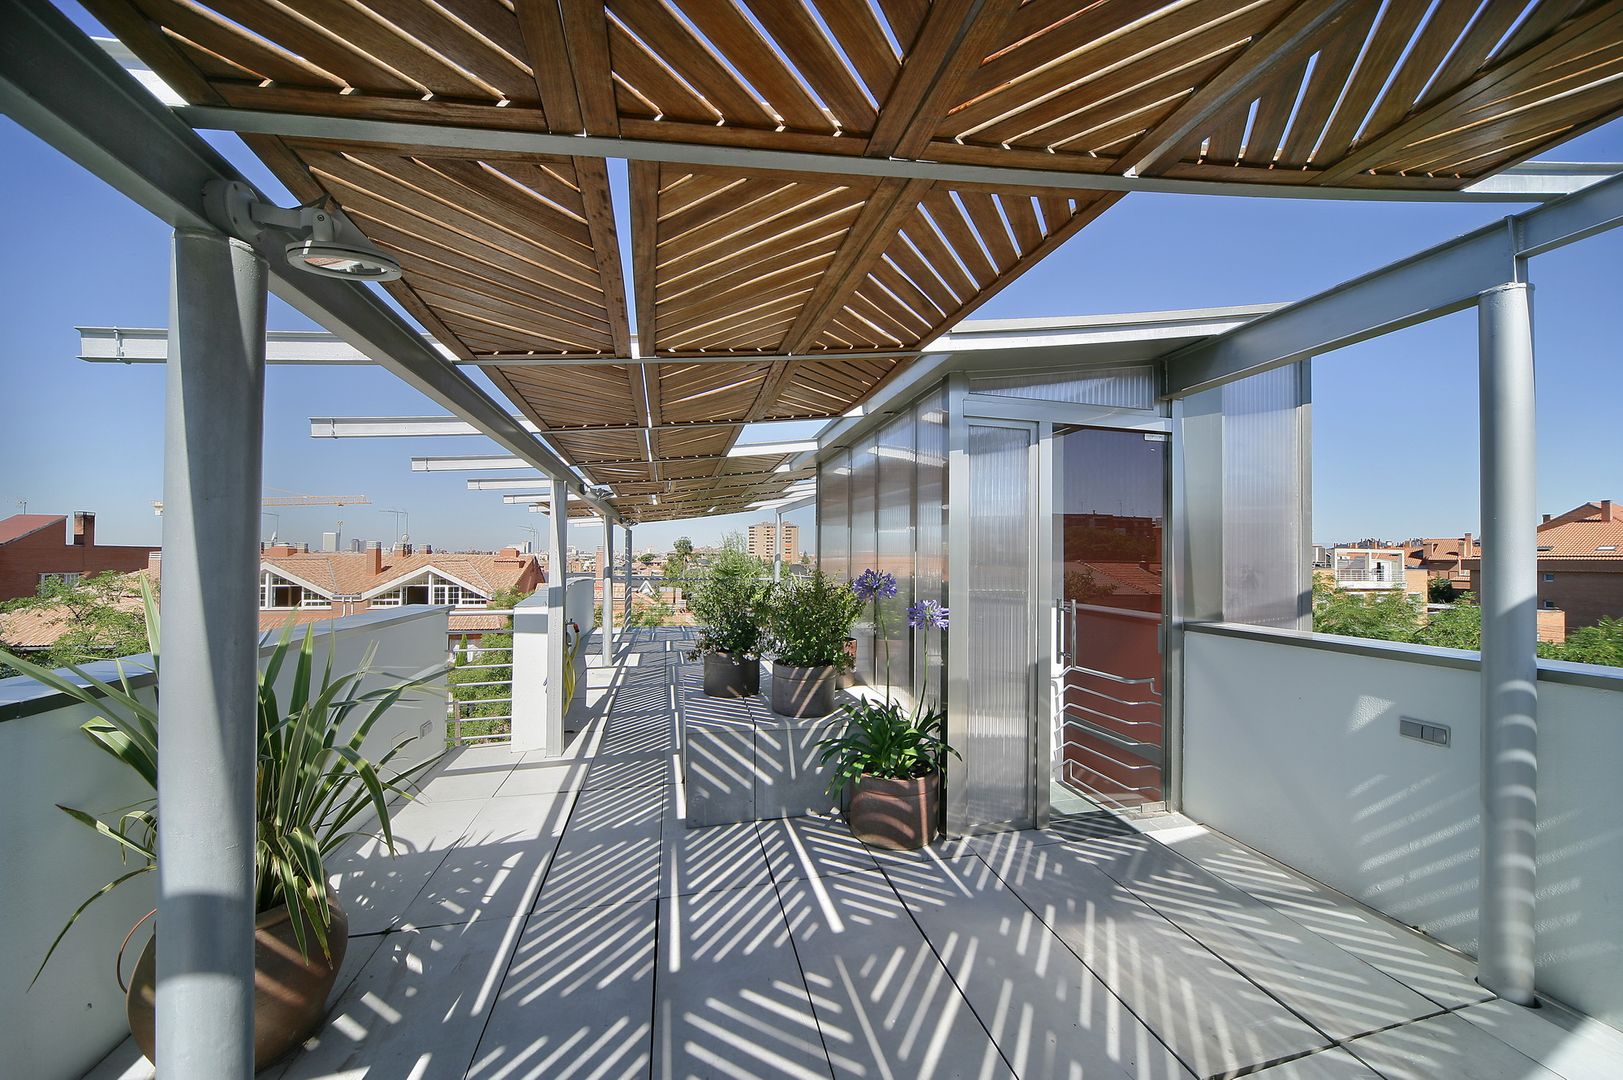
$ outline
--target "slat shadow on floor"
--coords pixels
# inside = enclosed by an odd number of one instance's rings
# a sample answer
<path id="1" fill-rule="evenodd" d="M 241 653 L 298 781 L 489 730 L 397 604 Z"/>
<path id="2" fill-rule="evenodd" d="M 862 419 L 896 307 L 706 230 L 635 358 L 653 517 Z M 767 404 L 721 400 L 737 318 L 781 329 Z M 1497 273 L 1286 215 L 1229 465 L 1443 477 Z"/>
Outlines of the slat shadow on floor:
<path id="1" fill-rule="evenodd" d="M 916 854 L 869 851 L 837 820 L 803 819 L 686 829 L 670 685 L 687 642 L 676 634 L 639 632 L 614 669 L 593 669 L 595 693 L 613 694 L 603 719 L 578 735 L 565 762 L 532 760 L 493 746 L 454 754 L 396 817 L 398 857 L 359 844 L 334 867 L 355 930 L 329 1020 L 298 1054 L 261 1075 L 283 1080 L 318 1078 L 828 1077 L 833 1078 L 1173 1078 L 1256 1075 L 1272 1078 L 1593 1078 L 1623 1076 L 1623 1036 L 1590 1020 L 1493 1002 L 1472 980 L 1470 960 L 1218 834 L 1193 825 L 1147 833 L 1101 813 L 1059 817 L 1046 829 L 952 840 Z M 125 1050 L 91 1077 L 139 1077 Z"/>

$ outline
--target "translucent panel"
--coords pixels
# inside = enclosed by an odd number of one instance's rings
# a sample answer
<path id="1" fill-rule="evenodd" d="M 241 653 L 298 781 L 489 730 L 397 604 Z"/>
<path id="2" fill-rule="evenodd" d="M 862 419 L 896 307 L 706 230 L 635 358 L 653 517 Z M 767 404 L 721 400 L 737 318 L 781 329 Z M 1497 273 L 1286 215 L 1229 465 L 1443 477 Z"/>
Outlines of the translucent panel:
<path id="1" fill-rule="evenodd" d="M 1157 390 L 1155 369 L 1145 366 L 1125 366 L 1089 369 L 1079 372 L 1072 371 L 972 378 L 969 384 L 970 393 L 1014 397 L 1078 404 L 1151 410 L 1155 408 Z"/>
<path id="2" fill-rule="evenodd" d="M 1030 430 L 973 423 L 969 428 L 968 563 L 975 572 L 954 594 L 961 620 L 957 632 L 967 633 L 973 645 L 969 652 L 961 752 L 965 763 L 968 819 L 973 824 L 1030 824 L 1031 732 L 1030 671 L 1035 660 L 1032 636 Z"/>
<path id="3" fill-rule="evenodd" d="M 875 566 L 877 557 L 875 520 L 878 454 L 876 442 L 870 437 L 851 449 L 850 499 L 851 521 L 848 578 L 853 578 L 865 570 Z M 873 623 L 871 608 L 859 617 L 854 633 L 857 643 L 857 660 L 856 671 L 859 677 L 873 684 L 876 678 Z"/>
<path id="4" fill-rule="evenodd" d="M 820 568 L 832 578 L 843 581 L 849 578 L 849 536 L 850 522 L 849 499 L 850 456 L 848 452 L 840 452 L 819 465 L 817 510 L 818 534 L 818 559 Z"/>
<path id="5" fill-rule="evenodd" d="M 1302 593 L 1305 561 L 1300 373 L 1294 365 L 1242 379 L 1222 387 L 1223 430 L 1223 468 L 1222 489 L 1223 617 L 1228 621 L 1297 629 L 1307 607 Z"/>
<path id="6" fill-rule="evenodd" d="M 902 688 L 912 687 L 911 635 L 905 614 L 913 599 L 914 568 L 912 527 L 913 523 L 915 458 L 913 414 L 907 412 L 879 431 L 877 451 L 877 568 L 894 575 L 899 588 L 895 597 L 880 603 L 880 619 L 884 634 L 877 645 L 878 682 Z"/>
<path id="7" fill-rule="evenodd" d="M 947 419 L 944 395 L 938 391 L 921 400 L 915 408 L 916 451 L 915 524 L 915 598 L 945 604 L 945 505 L 947 489 Z M 931 700 L 944 700 L 946 690 L 942 657 L 942 632 L 916 634 L 914 670 L 921 680 L 916 692 Z"/>

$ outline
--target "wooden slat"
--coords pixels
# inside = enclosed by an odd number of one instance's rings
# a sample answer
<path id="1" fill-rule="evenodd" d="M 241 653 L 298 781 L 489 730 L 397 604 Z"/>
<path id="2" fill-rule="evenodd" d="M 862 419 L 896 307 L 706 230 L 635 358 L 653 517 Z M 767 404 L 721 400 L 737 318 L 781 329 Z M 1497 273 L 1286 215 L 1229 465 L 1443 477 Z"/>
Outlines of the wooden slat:
<path id="1" fill-rule="evenodd" d="M 1348 7 L 1352 0 L 1302 0 L 1238 55 L 1236 59 L 1192 94 L 1179 108 L 1117 158 L 1118 166 L 1147 176 L 1174 158 L 1173 153 L 1206 122 L 1222 113 L 1231 104 L 1247 99 L 1276 66 L 1304 55 L 1320 29 Z"/>

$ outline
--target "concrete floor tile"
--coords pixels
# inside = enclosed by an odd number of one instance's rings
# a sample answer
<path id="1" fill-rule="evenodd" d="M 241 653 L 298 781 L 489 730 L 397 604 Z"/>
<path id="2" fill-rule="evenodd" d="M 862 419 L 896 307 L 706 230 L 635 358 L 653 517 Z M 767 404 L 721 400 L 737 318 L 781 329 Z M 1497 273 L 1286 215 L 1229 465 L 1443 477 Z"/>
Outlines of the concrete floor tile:
<path id="1" fill-rule="evenodd" d="M 1455 1015 L 1486 1031 L 1566 1080 L 1587 1080 L 1592 1077 L 1623 1077 L 1623 1032 L 1598 1021 L 1549 1004 L 1537 1009 L 1527 1009 L 1499 999 L 1462 1008 Z"/>
<path id="2" fill-rule="evenodd" d="M 1330 1041 L 1084 858 L 1083 848 L 1067 844 L 1032 845 L 991 867 L 1006 884 L 1196 1075 L 1207 1076 L 1278 1060 L 1327 1046 Z"/>
<path id="3" fill-rule="evenodd" d="M 520 919 L 389 933 L 333 1009 L 326 1023 L 305 1045 L 303 1052 L 288 1065 L 279 1080 L 310 1080 L 337 1076 L 398 1077 L 461 1080 L 466 1074 L 522 924 Z"/>
<path id="4" fill-rule="evenodd" d="M 1156 1037 L 977 856 L 885 867 L 887 876 L 1016 1074 L 1029 1080 L 1073 1076 L 1187 1080 L 1193 1076 Z"/>
<path id="5" fill-rule="evenodd" d="M 1015 1075 L 880 871 L 870 870 L 823 877 L 802 877 L 779 883 L 784 909 L 835 1075 L 840 1078 L 905 1077 L 932 1080 L 967 1078 L 982 1080 Z"/>
<path id="6" fill-rule="evenodd" d="M 685 821 L 673 817 L 666 820 L 661 839 L 662 875 L 659 895 L 665 896 L 733 889 L 745 886 L 769 884 L 772 879 L 761 842 L 753 823 L 745 822 L 689 829 Z"/>
<path id="7" fill-rule="evenodd" d="M 1324 1033 L 1339 1041 L 1438 1012 L 1438 1005 L 1245 892 L 1225 882 L 1156 841 L 1136 834 L 1075 846 L 1086 860 L 1128 889 L 1166 919 L 1223 958 Z"/>
<path id="8" fill-rule="evenodd" d="M 1345 1043 L 1345 1049 L 1387 1080 L 1438 1080 L 1445 1077 L 1455 1080 L 1559 1080 L 1559 1074 L 1543 1067 L 1485 1029 L 1455 1014 L 1447 1014 Z"/>
<path id="9" fill-rule="evenodd" d="M 401 924 L 419 927 L 527 915 L 532 908 L 574 800 L 573 792 L 489 799 L 460 842 L 453 847 L 403 915 Z"/>
<path id="10" fill-rule="evenodd" d="M 1259 1070 L 1251 1075 L 1276 1080 L 1380 1080 L 1380 1076 L 1346 1051 L 1339 1049 L 1330 1049 Z"/>
<path id="11" fill-rule="evenodd" d="M 566 1077 L 596 1077 L 621 1080 L 647 1076 L 650 1064 L 655 948 L 656 903 L 648 901 L 593 910 L 588 917 L 571 910 L 537 913 L 527 921 L 477 1049 L 469 1077 L 509 1080 L 549 1080 Z"/>
<path id="12" fill-rule="evenodd" d="M 835 818 L 802 817 L 761 821 L 757 825 L 774 879 L 780 882 L 808 876 L 821 876 L 875 869 L 874 855 L 853 836 L 843 821 Z"/>
<path id="13" fill-rule="evenodd" d="M 764 1080 L 807 1080 L 830 1077 L 827 1056 L 776 892 L 770 884 L 724 892 L 662 898 L 655 993 L 654 1078 L 760 1077 Z"/>

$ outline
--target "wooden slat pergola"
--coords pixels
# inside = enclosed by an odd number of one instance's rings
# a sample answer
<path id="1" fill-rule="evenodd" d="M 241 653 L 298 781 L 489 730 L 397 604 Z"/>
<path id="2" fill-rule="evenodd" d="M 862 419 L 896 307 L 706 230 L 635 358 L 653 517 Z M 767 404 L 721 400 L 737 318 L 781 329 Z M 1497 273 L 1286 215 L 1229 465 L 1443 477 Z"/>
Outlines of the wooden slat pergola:
<path id="1" fill-rule="evenodd" d="M 1623 3 L 1618 0 L 1094 0 L 292 0 L 85 0 L 87 8 L 192 104 L 243 110 L 877 158 L 1108 175 L 1341 188 L 1457 189 L 1523 160 L 1623 112 Z M 566 460 L 614 491 L 614 505 L 631 521 L 741 510 L 804 478 L 783 459 L 726 457 L 744 423 L 837 417 L 864 401 L 933 339 L 1104 212 L 1120 192 L 763 169 L 636 160 L 628 167 L 631 285 L 624 280 L 608 171 L 603 158 L 248 134 L 249 144 L 300 199 L 329 196 L 406 271 L 391 292 L 430 331 L 465 360 L 580 357 L 594 363 L 482 368 Z M 639 331 L 633 352 L 628 287 Z"/>

